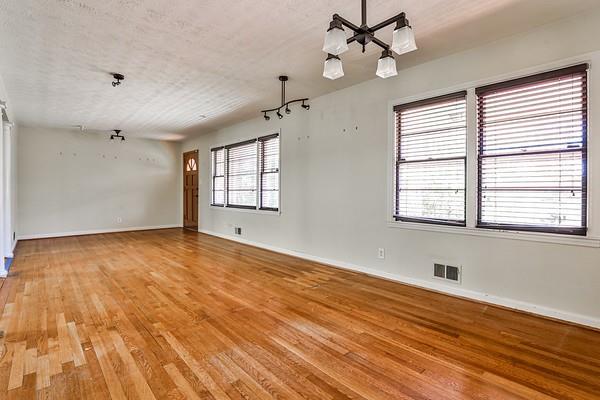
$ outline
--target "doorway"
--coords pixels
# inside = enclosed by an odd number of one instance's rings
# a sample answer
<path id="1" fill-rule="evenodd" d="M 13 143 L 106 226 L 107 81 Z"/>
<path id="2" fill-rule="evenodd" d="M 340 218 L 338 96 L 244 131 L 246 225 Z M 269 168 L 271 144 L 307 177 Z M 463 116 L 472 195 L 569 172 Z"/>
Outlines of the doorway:
<path id="1" fill-rule="evenodd" d="M 196 231 L 198 230 L 198 150 L 183 153 L 183 224 L 184 228 Z"/>

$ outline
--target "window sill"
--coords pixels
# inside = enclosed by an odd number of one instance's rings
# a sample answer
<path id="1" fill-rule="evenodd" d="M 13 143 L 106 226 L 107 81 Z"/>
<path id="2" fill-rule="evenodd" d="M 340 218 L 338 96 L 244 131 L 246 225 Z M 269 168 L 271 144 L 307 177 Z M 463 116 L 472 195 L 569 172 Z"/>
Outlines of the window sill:
<path id="1" fill-rule="evenodd" d="M 263 210 L 251 208 L 245 208 L 229 207 L 210 205 L 210 210 L 230 211 L 237 212 L 255 214 L 261 214 L 265 215 L 278 216 L 282 214 L 280 210 L 275 211 L 271 210 Z"/>
<path id="2" fill-rule="evenodd" d="M 457 234 L 504 239 L 551 243 L 567 245 L 600 248 L 600 238 L 590 237 L 577 237 L 570 235 L 517 231 L 513 231 L 467 227 L 446 226 L 442 225 L 424 224 L 412 222 L 388 221 L 388 227 L 412 230 L 429 231 L 435 232 Z"/>

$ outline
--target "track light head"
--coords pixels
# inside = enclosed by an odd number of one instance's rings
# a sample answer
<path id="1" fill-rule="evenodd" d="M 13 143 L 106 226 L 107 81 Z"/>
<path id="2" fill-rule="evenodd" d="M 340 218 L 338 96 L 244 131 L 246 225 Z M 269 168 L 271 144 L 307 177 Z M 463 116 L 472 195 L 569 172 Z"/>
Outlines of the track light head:
<path id="1" fill-rule="evenodd" d="M 121 137 L 121 141 L 125 141 L 125 137 L 123 137 L 125 136 Z"/>
<path id="2" fill-rule="evenodd" d="M 303 102 L 302 103 L 301 107 L 306 110 L 309 110 L 310 109 L 310 105 L 308 105 Z"/>
<path id="3" fill-rule="evenodd" d="M 269 117 L 265 111 L 264 113 L 264 117 L 265 121 L 269 121 L 270 119 L 270 115 Z"/>
<path id="4" fill-rule="evenodd" d="M 277 114 L 278 118 L 281 119 L 283 118 L 283 116 L 279 111 L 278 109 Z"/>
<path id="5" fill-rule="evenodd" d="M 287 114 L 291 114 L 291 109 L 290 111 L 289 107 L 286 107 L 285 112 Z"/>

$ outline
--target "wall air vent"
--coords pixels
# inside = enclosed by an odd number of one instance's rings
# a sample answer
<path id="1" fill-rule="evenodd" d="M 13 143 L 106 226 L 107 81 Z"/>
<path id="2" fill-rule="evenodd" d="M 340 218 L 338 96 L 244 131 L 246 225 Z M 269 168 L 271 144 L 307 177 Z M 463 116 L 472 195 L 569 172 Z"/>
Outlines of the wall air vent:
<path id="1" fill-rule="evenodd" d="M 434 277 L 445 279 L 446 266 L 443 264 L 434 263 Z"/>
<path id="2" fill-rule="evenodd" d="M 242 228 L 240 227 L 234 227 L 234 233 L 237 235 L 241 235 L 242 233 Z"/>
<path id="3" fill-rule="evenodd" d="M 441 279 L 447 281 L 460 284 L 461 278 L 461 266 L 455 266 L 437 262 L 434 262 L 433 267 L 433 277 L 437 279 Z"/>

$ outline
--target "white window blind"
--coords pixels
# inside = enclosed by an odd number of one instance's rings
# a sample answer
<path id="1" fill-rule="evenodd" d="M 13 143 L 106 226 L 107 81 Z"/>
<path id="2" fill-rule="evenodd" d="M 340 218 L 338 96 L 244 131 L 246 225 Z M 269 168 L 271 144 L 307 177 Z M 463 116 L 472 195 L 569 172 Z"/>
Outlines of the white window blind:
<path id="1" fill-rule="evenodd" d="M 396 220 L 465 226 L 466 134 L 466 91 L 447 95 L 401 105 L 394 107 L 396 118 L 396 154 L 395 211 L 394 216 Z"/>
<path id="2" fill-rule="evenodd" d="M 223 206 L 225 202 L 225 149 L 223 147 L 212 149 L 211 154 L 212 176 L 212 195 L 211 204 L 217 206 Z"/>
<path id="3" fill-rule="evenodd" d="M 587 179 L 587 65 L 579 65 L 559 70 L 478 88 L 478 161 L 479 165 L 478 202 L 478 227 L 586 235 Z"/>
<path id="4" fill-rule="evenodd" d="M 226 155 L 227 163 L 226 174 L 227 178 L 226 182 L 227 190 L 227 194 L 226 203 L 228 207 L 247 208 L 256 208 L 257 178 L 257 148 L 256 139 L 227 146 L 226 147 Z"/>
<path id="5" fill-rule="evenodd" d="M 267 210 L 271 210 L 275 211 L 279 209 L 279 134 L 258 138 L 260 159 L 259 161 L 260 173 L 260 209 Z"/>

